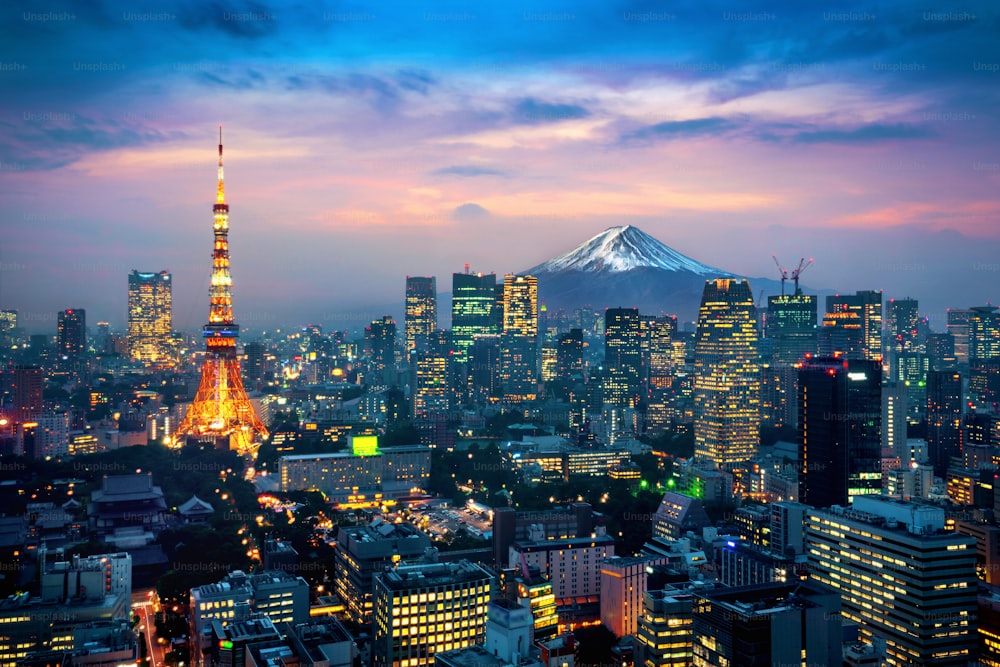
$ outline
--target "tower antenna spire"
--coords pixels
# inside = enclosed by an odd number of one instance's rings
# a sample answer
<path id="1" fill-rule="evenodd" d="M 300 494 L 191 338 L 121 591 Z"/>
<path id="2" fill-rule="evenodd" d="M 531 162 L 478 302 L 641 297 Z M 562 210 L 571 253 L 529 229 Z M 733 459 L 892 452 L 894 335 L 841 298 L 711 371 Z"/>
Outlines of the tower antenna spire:
<path id="1" fill-rule="evenodd" d="M 217 198 L 217 204 L 225 204 L 224 184 L 223 157 L 222 124 L 219 125 L 218 164 L 218 175 Z"/>

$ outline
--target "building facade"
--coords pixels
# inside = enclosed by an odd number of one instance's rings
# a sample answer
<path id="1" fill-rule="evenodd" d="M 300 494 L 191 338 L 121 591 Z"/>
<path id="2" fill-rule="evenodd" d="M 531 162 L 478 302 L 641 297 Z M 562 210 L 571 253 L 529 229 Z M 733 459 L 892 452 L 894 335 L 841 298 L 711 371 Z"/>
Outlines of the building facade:
<path id="1" fill-rule="evenodd" d="M 809 509 L 806 518 L 806 539 L 810 579 L 839 592 L 844 619 L 858 624 L 865 639 L 876 637 L 886 642 L 886 665 L 967 665 L 975 645 L 977 592 L 975 538 L 944 531 L 945 514 L 943 508 L 910 503 L 888 497 L 864 496 L 855 498 L 853 508 L 835 507 L 827 510 Z"/>
<path id="2" fill-rule="evenodd" d="M 719 279 L 706 282 L 700 308 L 695 347 L 694 414 L 695 457 L 724 468 L 744 463 L 755 456 L 759 444 L 760 380 L 758 360 L 758 336 L 755 308 L 750 286 L 746 280 Z"/>
<path id="3" fill-rule="evenodd" d="M 128 277 L 128 325 L 126 337 L 129 356 L 132 360 L 152 363 L 163 362 L 171 357 L 172 317 L 172 276 L 169 272 L 149 273 L 133 270 Z"/>

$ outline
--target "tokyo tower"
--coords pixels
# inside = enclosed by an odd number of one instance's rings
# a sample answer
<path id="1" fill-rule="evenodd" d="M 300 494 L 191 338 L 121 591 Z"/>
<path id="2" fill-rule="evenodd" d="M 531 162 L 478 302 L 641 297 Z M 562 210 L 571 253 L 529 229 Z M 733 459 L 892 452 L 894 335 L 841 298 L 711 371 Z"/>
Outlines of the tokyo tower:
<path id="1" fill-rule="evenodd" d="M 196 395 L 176 433 L 176 441 L 186 438 L 201 440 L 211 440 L 220 445 L 228 441 L 228 447 L 255 458 L 262 439 L 267 437 L 268 431 L 251 404 L 242 382 L 240 362 L 237 353 L 238 326 L 234 322 L 233 313 L 228 238 L 229 210 L 224 191 L 222 129 L 220 124 L 219 143 L 217 199 L 214 205 L 214 240 L 212 276 L 209 290 L 210 302 L 209 322 L 203 328 L 206 350 L 200 384 Z"/>

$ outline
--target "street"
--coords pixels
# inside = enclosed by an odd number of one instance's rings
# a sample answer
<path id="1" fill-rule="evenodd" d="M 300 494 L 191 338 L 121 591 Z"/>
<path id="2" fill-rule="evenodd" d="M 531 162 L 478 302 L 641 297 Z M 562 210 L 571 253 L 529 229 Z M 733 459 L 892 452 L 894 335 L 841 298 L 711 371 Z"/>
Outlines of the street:
<path id="1" fill-rule="evenodd" d="M 139 630 L 144 633 L 147 646 L 147 655 L 150 659 L 150 667 L 161 667 L 164 663 L 164 654 L 163 647 L 156 642 L 155 613 L 151 596 L 153 592 L 152 588 L 133 590 L 131 606 L 138 614 L 140 618 Z"/>

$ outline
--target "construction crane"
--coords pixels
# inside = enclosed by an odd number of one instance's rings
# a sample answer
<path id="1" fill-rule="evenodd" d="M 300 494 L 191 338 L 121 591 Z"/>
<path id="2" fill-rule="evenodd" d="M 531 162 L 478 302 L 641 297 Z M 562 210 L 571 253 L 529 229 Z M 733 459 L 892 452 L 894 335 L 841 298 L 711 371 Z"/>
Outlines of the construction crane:
<path id="1" fill-rule="evenodd" d="M 791 278 L 794 284 L 794 295 L 800 295 L 801 291 L 799 285 L 799 276 L 814 262 L 813 258 L 808 259 L 808 262 L 805 258 L 801 258 L 797 267 L 791 271 Z M 781 265 L 775 254 L 771 254 L 779 271 L 781 283 L 781 295 L 784 296 L 784 286 L 789 277 L 789 271 Z"/>
<path id="2" fill-rule="evenodd" d="M 781 288 L 781 296 L 784 296 L 784 285 L 788 278 L 788 273 L 787 269 L 783 268 L 780 263 L 776 256 L 776 254 L 772 254 L 772 257 L 778 269 L 780 274 Z"/>
<path id="3" fill-rule="evenodd" d="M 814 263 L 814 258 L 809 258 L 807 262 L 805 258 L 801 258 L 798 266 L 793 270 L 791 275 L 794 285 L 794 295 L 801 295 L 801 290 L 799 286 L 799 278 L 802 272 L 803 272 Z"/>

